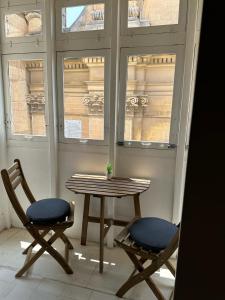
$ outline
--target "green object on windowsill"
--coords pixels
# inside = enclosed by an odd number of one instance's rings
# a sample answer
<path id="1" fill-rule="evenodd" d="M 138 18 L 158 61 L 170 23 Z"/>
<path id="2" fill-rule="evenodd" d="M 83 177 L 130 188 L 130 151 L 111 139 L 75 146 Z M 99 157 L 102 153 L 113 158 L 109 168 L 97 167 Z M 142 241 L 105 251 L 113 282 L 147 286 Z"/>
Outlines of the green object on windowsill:
<path id="1" fill-rule="evenodd" d="M 112 177 L 112 170 L 113 172 L 112 168 L 112 164 L 110 163 L 108 163 L 106 168 L 107 172 L 106 174 L 107 178 L 107 179 L 111 179 Z"/>

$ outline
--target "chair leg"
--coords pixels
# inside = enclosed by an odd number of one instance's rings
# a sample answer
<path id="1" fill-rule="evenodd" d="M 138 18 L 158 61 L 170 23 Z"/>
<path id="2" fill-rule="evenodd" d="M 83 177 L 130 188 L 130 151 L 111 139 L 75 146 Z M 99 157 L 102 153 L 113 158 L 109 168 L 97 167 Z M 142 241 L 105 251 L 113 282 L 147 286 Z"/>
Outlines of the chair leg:
<path id="1" fill-rule="evenodd" d="M 42 246 L 42 247 L 26 264 L 17 272 L 16 276 L 17 278 L 22 276 L 34 263 L 42 254 L 46 251 L 58 262 L 65 271 L 67 274 L 71 274 L 74 272 L 72 270 L 60 253 L 59 253 L 51 246 L 60 235 L 62 231 L 57 231 L 47 242 L 38 232 L 31 230 L 33 231 L 30 230 L 31 235 L 34 237 L 36 242 Z"/>
<path id="2" fill-rule="evenodd" d="M 27 254 L 29 249 L 32 248 L 33 248 L 39 243 L 35 240 L 21 253 L 23 254 Z M 46 230 L 45 230 L 41 233 L 41 237 L 43 237 L 47 235 L 50 230 L 48 229 Z"/>
<path id="3" fill-rule="evenodd" d="M 137 258 L 135 254 L 129 253 L 131 252 L 126 251 L 127 254 L 130 258 L 134 264 L 137 271 L 142 272 L 145 270 L 143 266 L 147 259 L 142 258 L 140 259 Z M 165 299 L 161 292 L 157 287 L 154 282 L 150 277 L 150 275 L 145 278 L 144 279 L 151 289 L 157 298 L 157 299 L 161 300 L 165 300 Z M 129 279 L 133 277 L 131 275 Z"/>
<path id="4" fill-rule="evenodd" d="M 66 261 L 60 253 L 56 251 L 53 247 L 49 246 L 46 250 L 50 255 L 52 255 L 53 259 L 54 257 L 55 259 L 61 266 L 67 274 L 73 274 L 73 271 Z"/>
<path id="5" fill-rule="evenodd" d="M 17 278 L 22 276 L 34 263 L 45 251 L 46 250 L 43 246 L 27 263 L 25 263 L 23 267 L 16 273 L 15 277 Z M 39 233 L 34 236 L 33 233 L 33 231 L 29 231 L 31 234 L 35 239 L 36 244 L 39 244 L 39 240 L 40 236 Z M 47 243 L 50 245 L 59 237 L 56 234 L 52 236 Z M 39 235 L 39 237 L 36 236 Z"/>
<path id="6" fill-rule="evenodd" d="M 49 242 L 49 241 L 44 240 L 43 238 L 39 237 L 39 243 L 45 250 L 43 251 L 47 251 L 61 266 L 67 274 L 73 274 L 73 272 L 71 268 L 61 254 L 54 249 Z M 65 229 L 61 230 L 55 231 L 55 233 L 53 236 L 53 237 L 56 236 L 56 239 L 60 237 Z"/>
<path id="7" fill-rule="evenodd" d="M 154 294 L 158 300 L 166 300 L 166 299 L 163 295 L 159 289 L 155 284 L 151 278 L 147 278 L 149 279 L 147 280 L 146 281 L 148 285 L 151 289 Z"/>
<path id="8" fill-rule="evenodd" d="M 168 269 L 175 278 L 175 273 L 176 273 L 175 269 L 172 264 L 168 261 L 166 261 L 165 264 Z"/>
<path id="9" fill-rule="evenodd" d="M 159 300 L 165 300 L 165 299 L 160 291 L 149 277 L 163 265 L 163 263 L 158 264 L 157 260 L 152 262 L 150 266 L 145 269 L 144 268 L 141 262 L 141 260 L 139 261 L 135 255 L 130 253 L 126 251 L 126 252 L 134 264 L 136 269 L 141 273 L 139 273 L 129 278 L 121 287 L 117 292 L 116 295 L 121 298 L 122 298 L 125 293 L 130 289 L 136 285 L 144 280 L 145 280 L 152 290 L 153 292 Z"/>
<path id="10" fill-rule="evenodd" d="M 64 233 L 63 232 L 60 236 L 60 237 L 64 243 L 68 245 L 68 249 L 74 249 L 73 245 L 71 243 Z"/>

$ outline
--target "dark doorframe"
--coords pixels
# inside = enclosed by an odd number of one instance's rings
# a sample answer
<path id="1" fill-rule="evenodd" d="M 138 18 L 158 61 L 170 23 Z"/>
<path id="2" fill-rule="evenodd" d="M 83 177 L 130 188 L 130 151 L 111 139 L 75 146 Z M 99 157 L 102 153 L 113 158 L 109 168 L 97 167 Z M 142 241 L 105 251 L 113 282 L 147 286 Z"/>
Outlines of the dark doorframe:
<path id="1" fill-rule="evenodd" d="M 192 124 L 185 190 L 181 228 L 181 232 L 174 300 L 216 300 L 225 299 L 225 109 L 225 79 L 224 72 L 225 48 L 222 44 L 225 39 L 225 15 L 224 11 L 217 1 L 209 1 L 205 0 L 204 4 L 197 73 Z"/>

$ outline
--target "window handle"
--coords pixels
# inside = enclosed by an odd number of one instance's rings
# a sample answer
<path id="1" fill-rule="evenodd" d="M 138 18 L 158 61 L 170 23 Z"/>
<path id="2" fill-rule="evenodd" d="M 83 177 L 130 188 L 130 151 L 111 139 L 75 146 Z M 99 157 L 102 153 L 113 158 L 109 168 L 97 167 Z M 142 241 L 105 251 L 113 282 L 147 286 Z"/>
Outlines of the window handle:
<path id="1" fill-rule="evenodd" d="M 124 141 L 117 141 L 117 145 L 120 146 L 124 146 Z"/>
<path id="2" fill-rule="evenodd" d="M 175 144 L 171 144 L 169 143 L 168 145 L 168 149 L 173 149 L 177 148 L 177 145 Z"/>

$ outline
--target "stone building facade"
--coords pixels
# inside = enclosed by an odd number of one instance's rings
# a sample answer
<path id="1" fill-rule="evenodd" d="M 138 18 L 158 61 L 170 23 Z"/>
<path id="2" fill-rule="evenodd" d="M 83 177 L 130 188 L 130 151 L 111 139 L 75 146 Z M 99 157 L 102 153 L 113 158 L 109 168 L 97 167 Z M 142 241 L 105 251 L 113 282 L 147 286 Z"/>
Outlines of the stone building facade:
<path id="1" fill-rule="evenodd" d="M 39 60 L 29 61 L 23 61 L 13 60 L 9 62 L 9 81 L 12 117 L 12 132 L 15 134 L 19 134 L 43 136 L 46 132 L 45 123 L 45 107 L 44 84 L 44 80 L 43 61 Z"/>
<path id="2" fill-rule="evenodd" d="M 40 11 L 30 11 L 28 12 L 9 14 L 5 16 L 5 31 L 6 37 L 24 37 L 32 35 L 39 34 L 42 32 L 42 20 Z"/>
<path id="3" fill-rule="evenodd" d="M 175 55 L 145 55 L 143 56 L 130 56 L 128 59 L 128 65 L 126 103 L 125 139 L 128 140 L 160 141 L 158 142 L 168 141 L 171 115 L 175 61 Z M 64 109 L 65 127 L 69 130 L 71 129 L 73 133 L 68 133 L 66 137 L 87 138 L 100 140 L 104 138 L 104 103 L 109 100 L 104 98 L 104 57 L 86 57 L 79 59 L 66 59 L 64 63 Z M 9 66 L 10 83 L 13 114 L 14 133 L 19 134 L 45 135 L 45 107 L 43 61 L 10 61 Z"/>
<path id="4" fill-rule="evenodd" d="M 129 8 L 128 12 L 129 20 L 128 27 L 151 26 L 168 25 L 173 24 L 177 24 L 178 22 L 179 8 L 179 4 L 180 0 L 129 0 Z"/>

